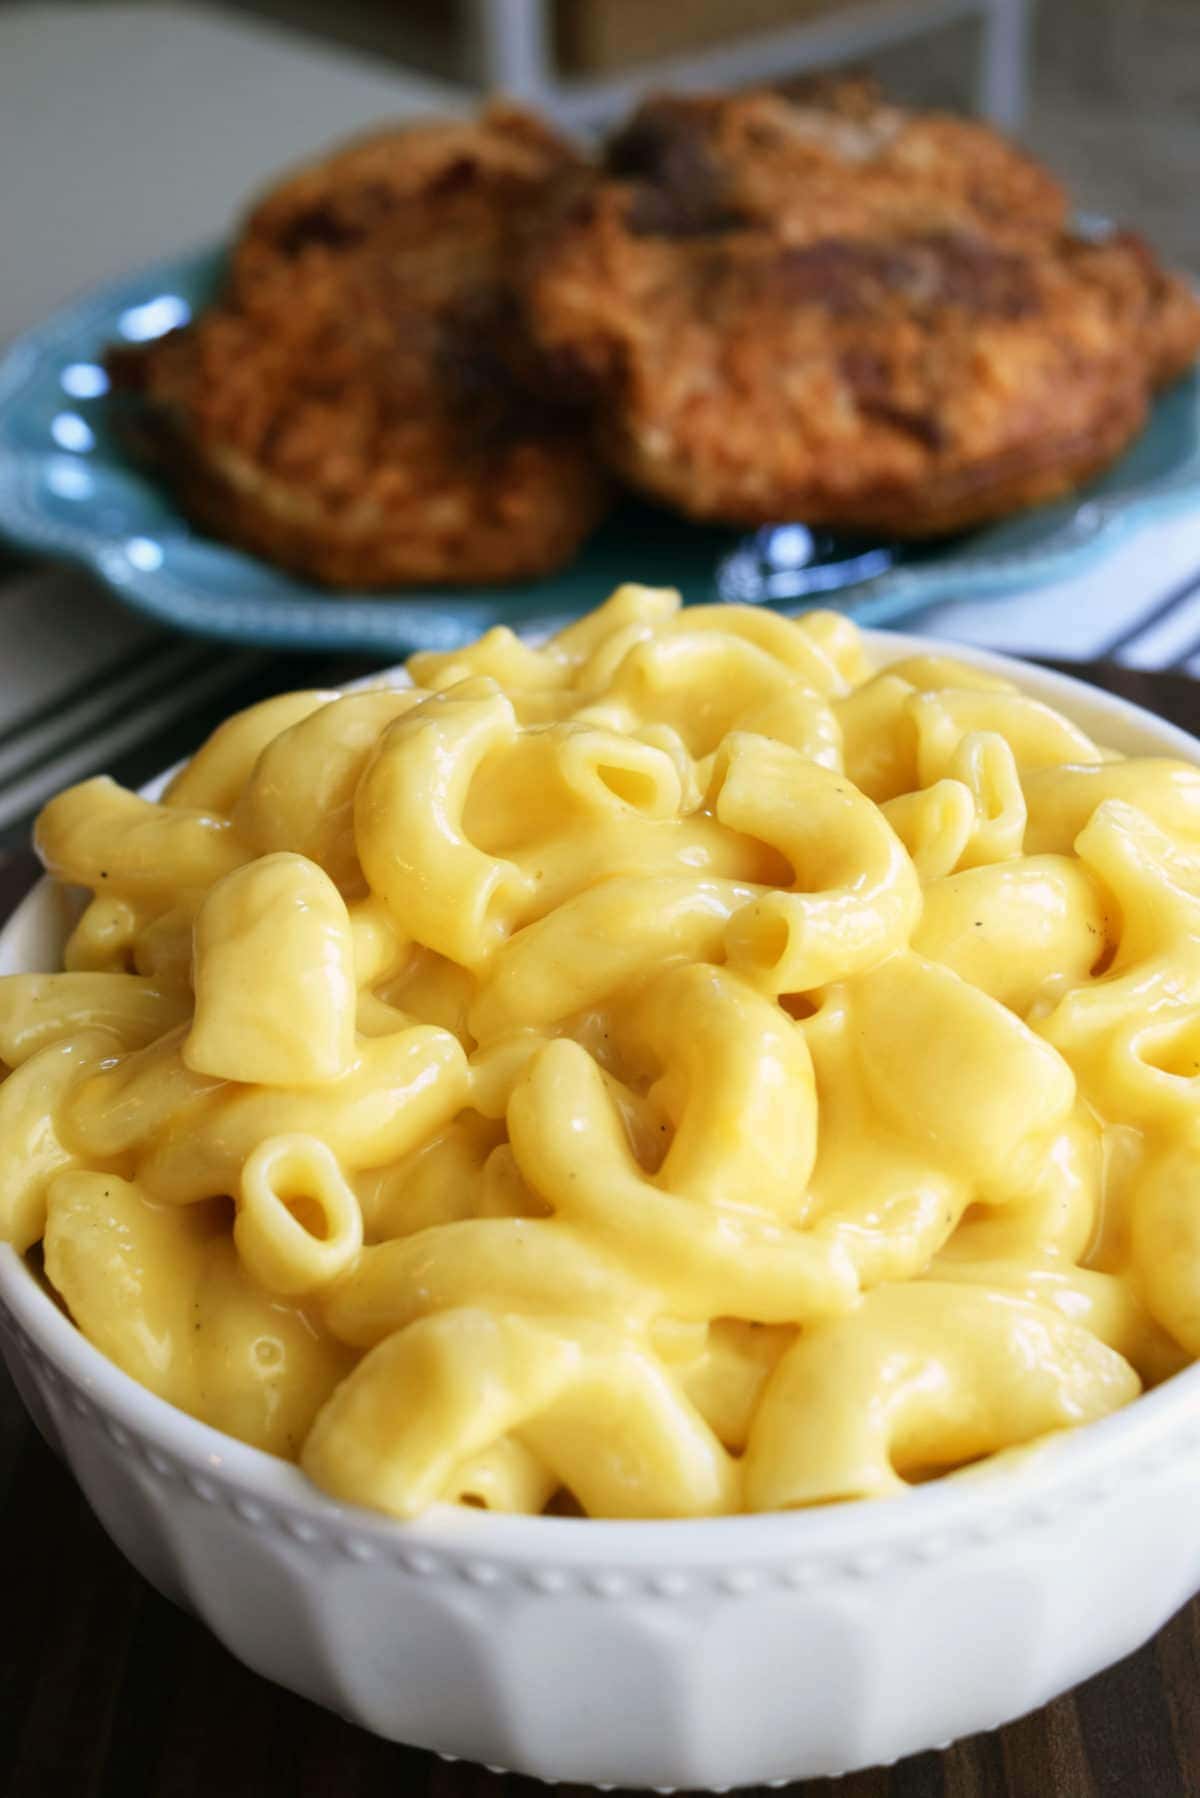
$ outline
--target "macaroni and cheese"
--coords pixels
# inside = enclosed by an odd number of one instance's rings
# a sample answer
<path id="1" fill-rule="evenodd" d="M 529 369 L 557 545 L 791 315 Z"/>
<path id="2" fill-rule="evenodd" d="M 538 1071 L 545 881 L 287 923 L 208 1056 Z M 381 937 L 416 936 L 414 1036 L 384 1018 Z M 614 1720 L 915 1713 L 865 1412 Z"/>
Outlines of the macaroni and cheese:
<path id="1" fill-rule="evenodd" d="M 853 625 L 830 613 L 791 619 L 630 585 L 539 648 L 497 628 L 463 651 L 413 657 L 409 684 L 278 697 L 227 721 L 153 802 L 94 778 L 52 800 L 36 826 L 39 853 L 55 878 L 88 892 L 58 971 L 0 981 L 0 1231 L 22 1252 L 40 1243 L 46 1277 L 86 1336 L 133 1378 L 207 1423 L 300 1464 L 329 1494 L 404 1517 L 438 1501 L 616 1517 L 694 1517 L 884 1495 L 1110 1413 L 1200 1353 L 1200 767 L 1120 757 L 1003 679 L 943 657 L 915 656 L 874 672 Z"/>

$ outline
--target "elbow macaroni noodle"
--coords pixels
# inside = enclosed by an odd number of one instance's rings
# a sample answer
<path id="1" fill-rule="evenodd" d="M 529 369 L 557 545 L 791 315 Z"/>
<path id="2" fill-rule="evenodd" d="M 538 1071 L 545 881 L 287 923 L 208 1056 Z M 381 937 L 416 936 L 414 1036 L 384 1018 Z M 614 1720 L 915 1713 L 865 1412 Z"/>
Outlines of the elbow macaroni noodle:
<path id="1" fill-rule="evenodd" d="M 208 1423 L 301 1465 L 330 1494 L 405 1517 L 436 1501 L 619 1517 L 701 1517 L 887 1494 L 1108 1413 L 1200 1352 L 1200 769 L 1165 759 L 1121 759 L 997 676 L 929 655 L 872 671 L 855 628 L 839 616 L 680 606 L 677 595 L 629 585 L 539 649 L 498 628 L 462 651 L 413 657 L 410 686 L 283 695 L 226 722 L 154 803 L 95 778 L 44 809 L 36 841 L 50 873 L 91 893 L 57 971 L 0 981 L 0 1231 L 22 1252 L 41 1242 L 45 1273 L 82 1331 L 131 1376 Z"/>

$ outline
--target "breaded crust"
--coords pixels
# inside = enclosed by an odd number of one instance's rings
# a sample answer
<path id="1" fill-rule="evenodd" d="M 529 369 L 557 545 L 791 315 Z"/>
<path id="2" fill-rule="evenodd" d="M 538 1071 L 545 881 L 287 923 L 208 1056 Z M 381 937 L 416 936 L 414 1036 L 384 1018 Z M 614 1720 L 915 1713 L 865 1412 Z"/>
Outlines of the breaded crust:
<path id="1" fill-rule="evenodd" d="M 1145 245 L 1126 235 L 1088 242 L 1063 229 L 1064 201 L 1057 184 L 985 126 L 882 107 L 822 107 L 761 94 L 649 102 L 611 144 L 606 175 L 565 207 L 555 235 L 536 258 L 529 310 L 541 346 L 594 390 L 607 459 L 629 483 L 695 517 L 751 525 L 786 519 L 908 536 L 945 534 L 1063 494 L 1108 464 L 1143 426 L 1153 386 L 1182 372 L 1200 347 L 1200 308 L 1185 284 L 1161 271 Z"/>
<path id="2" fill-rule="evenodd" d="M 607 486 L 572 409 L 548 397 L 539 359 L 524 329 L 513 276 L 544 207 L 579 177 L 576 155 L 529 115 L 502 107 L 473 122 L 439 122 L 373 134 L 286 178 L 251 208 L 234 248 L 225 292 L 194 324 L 144 348 L 116 352 L 109 360 L 126 433 L 173 485 L 183 507 L 201 528 L 329 585 L 380 588 L 419 582 L 501 582 L 548 572 L 568 561 L 604 510 Z"/>
<path id="3" fill-rule="evenodd" d="M 733 95 L 661 95 L 647 100 L 611 139 L 604 159 L 609 177 L 634 184 L 631 230 L 680 236 L 707 228 L 762 225 L 786 243 L 828 235 L 867 234 L 872 229 L 916 219 L 927 229 L 948 228 L 970 221 L 1015 234 L 1061 230 L 1067 222 L 1068 196 L 1046 169 L 992 128 L 976 120 L 936 112 L 914 113 L 884 103 L 862 83 L 828 83 L 795 97 L 769 89 Z"/>

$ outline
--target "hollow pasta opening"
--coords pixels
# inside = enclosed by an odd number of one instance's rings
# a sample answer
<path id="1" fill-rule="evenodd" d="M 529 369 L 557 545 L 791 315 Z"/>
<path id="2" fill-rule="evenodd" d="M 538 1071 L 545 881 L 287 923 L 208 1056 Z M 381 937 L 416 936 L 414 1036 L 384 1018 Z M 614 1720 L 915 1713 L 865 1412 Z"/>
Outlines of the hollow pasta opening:
<path id="1" fill-rule="evenodd" d="M 1090 978 L 1100 979 L 1107 975 L 1112 967 L 1119 949 L 1121 931 L 1118 926 L 1110 938 L 1103 940 L 1098 955 L 1090 970 Z"/>
<path id="2" fill-rule="evenodd" d="M 322 1202 L 313 1195 L 301 1192 L 294 1194 L 280 1194 L 281 1201 L 291 1217 L 314 1239 L 321 1242 L 329 1240 L 330 1230 L 328 1215 Z"/>
<path id="3" fill-rule="evenodd" d="M 656 807 L 660 794 L 660 783 L 650 774 L 643 770 L 611 764 L 596 764 L 595 771 L 597 780 L 612 794 L 635 810 L 650 811 Z"/>
<path id="4" fill-rule="evenodd" d="M 762 971 L 777 967 L 787 954 L 790 938 L 790 927 L 786 918 L 754 909 L 742 915 L 738 922 L 739 948 L 743 959 Z"/>
<path id="5" fill-rule="evenodd" d="M 1139 1059 L 1150 1068 L 1165 1075 L 1184 1080 L 1193 1080 L 1200 1076 L 1200 1019 L 1193 1017 L 1186 1020 L 1173 1022 L 1142 1034 L 1135 1049 Z"/>
<path id="6" fill-rule="evenodd" d="M 988 824 L 995 824 L 1005 818 L 1010 808 L 1010 795 L 1007 791 L 1003 779 L 1003 763 L 998 765 L 996 757 L 985 752 L 980 756 L 978 784 L 978 798 L 983 821 Z"/>
<path id="7" fill-rule="evenodd" d="M 557 1489 L 544 1507 L 544 1514 L 563 1517 L 583 1518 L 587 1515 L 583 1507 L 575 1496 L 566 1486 Z"/>

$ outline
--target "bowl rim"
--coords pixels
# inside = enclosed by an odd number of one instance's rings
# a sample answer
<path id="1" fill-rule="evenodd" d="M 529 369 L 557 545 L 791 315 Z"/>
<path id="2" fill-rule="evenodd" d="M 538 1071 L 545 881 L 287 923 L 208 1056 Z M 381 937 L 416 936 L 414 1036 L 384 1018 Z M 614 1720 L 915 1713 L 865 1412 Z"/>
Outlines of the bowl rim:
<path id="1" fill-rule="evenodd" d="M 868 1563 L 967 1541 L 991 1539 L 1011 1525 L 1054 1523 L 1066 1508 L 1106 1497 L 1123 1476 L 1148 1480 L 1200 1444 L 1200 1361 L 1107 1417 L 1052 1436 L 993 1462 L 910 1489 L 894 1498 L 704 1519 L 589 1519 L 503 1514 L 441 1503 L 408 1521 L 325 1496 L 299 1467 L 205 1425 L 137 1383 L 84 1338 L 25 1258 L 3 1243 L 0 1247 L 0 1329 L 15 1338 L 17 1353 L 38 1363 L 53 1386 L 63 1381 L 76 1392 L 79 1411 L 94 1407 L 123 1446 L 136 1446 L 157 1471 L 164 1450 L 197 1492 L 203 1483 L 243 1515 L 268 1506 L 279 1523 L 344 1539 L 349 1530 L 362 1545 L 412 1551 L 452 1549 L 499 1563 L 522 1566 L 547 1558 L 579 1568 L 615 1562 L 642 1569 L 709 1566 L 855 1554 Z M 908 633 L 863 631 L 865 645 L 880 667 L 911 654 L 945 655 L 1008 678 L 1093 729 L 1106 723 L 1126 739 L 1141 739 L 1140 753 L 1168 755 L 1200 766 L 1200 741 L 1143 708 L 1072 677 L 976 647 Z M 51 901 L 55 885 L 43 877 L 0 928 L 0 971 L 11 972 L 12 941 Z M 381 670 L 354 687 L 403 678 L 401 670 Z"/>

